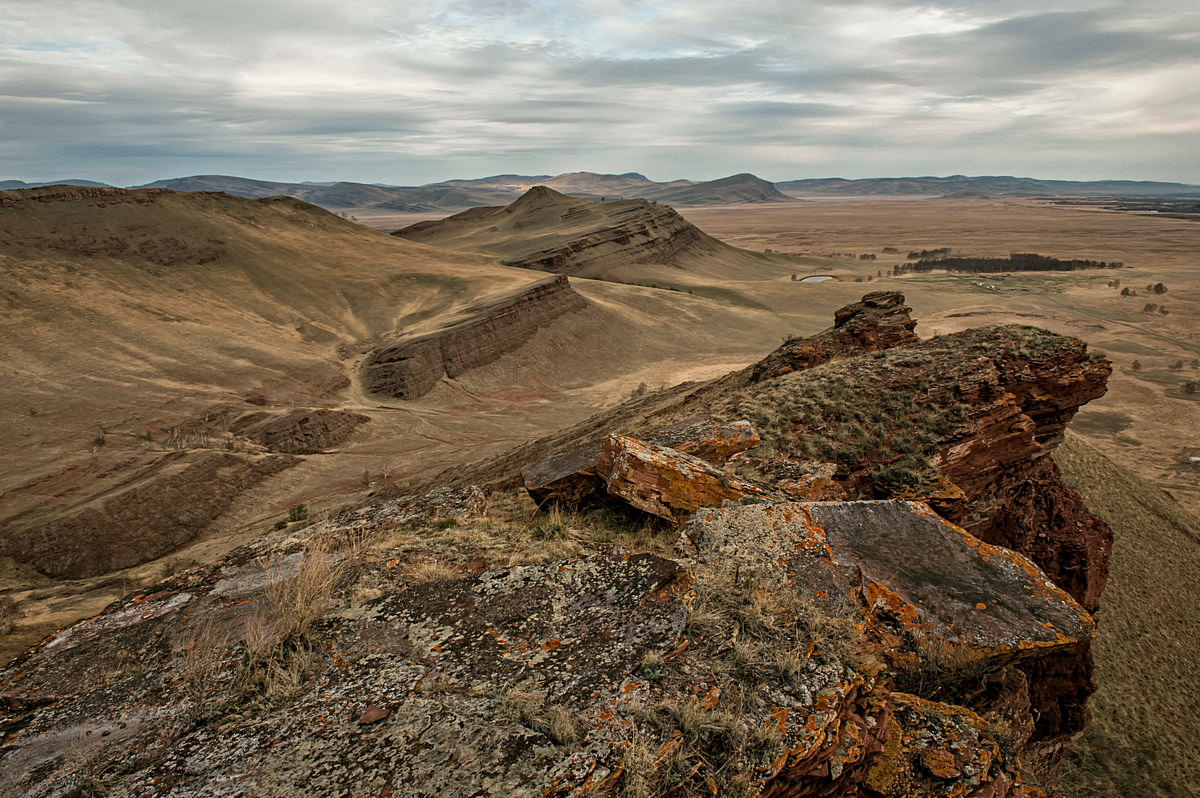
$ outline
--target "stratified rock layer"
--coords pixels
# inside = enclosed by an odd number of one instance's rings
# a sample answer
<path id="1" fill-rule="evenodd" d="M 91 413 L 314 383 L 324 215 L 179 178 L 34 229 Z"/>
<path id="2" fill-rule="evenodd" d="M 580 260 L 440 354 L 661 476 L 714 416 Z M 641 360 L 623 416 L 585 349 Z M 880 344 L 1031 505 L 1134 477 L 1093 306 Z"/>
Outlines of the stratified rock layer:
<path id="1" fill-rule="evenodd" d="M 34 566 L 40 573 L 60 578 L 84 578 L 143 563 L 172 551 L 196 537 L 230 506 L 236 497 L 268 477 L 300 462 L 289 456 L 250 457 L 214 451 L 188 451 L 165 454 L 100 499 L 78 509 L 74 514 L 43 524 L 17 516 L 0 533 L 0 553 Z"/>
<path id="2" fill-rule="evenodd" d="M 607 203 L 567 196 L 543 186 L 535 186 L 511 205 L 500 208 L 476 208 L 442 220 L 422 222 L 396 232 L 397 237 L 442 246 L 466 242 L 505 255 L 507 265 L 571 275 L 593 276 L 615 265 L 642 264 L 680 265 L 682 261 L 737 251 L 705 234 L 669 207 L 641 199 Z M 497 247 L 488 246 L 493 237 Z"/>
<path id="3" fill-rule="evenodd" d="M 914 332 L 916 321 L 910 318 L 911 308 L 904 305 L 904 296 L 898 292 L 876 292 L 865 295 L 859 302 L 840 308 L 835 314 L 835 323 L 833 327 L 813 337 L 790 340 L 751 368 L 752 381 L 761 381 L 818 365 L 838 357 L 860 354 L 912 343 L 918 340 Z"/>
<path id="4" fill-rule="evenodd" d="M 350 436 L 359 425 L 369 421 L 369 417 L 359 413 L 322 409 L 310 410 L 299 409 L 281 414 L 262 412 L 247 413 L 234 421 L 229 430 L 235 434 L 243 435 L 273 451 L 293 454 L 318 451 L 337 445 Z"/>
<path id="5" fill-rule="evenodd" d="M 455 378 L 470 370 L 487 364 L 525 344 L 537 331 L 565 314 L 586 307 L 586 301 L 572 290 L 566 277 L 559 277 L 538 284 L 513 296 L 464 311 L 462 319 L 442 330 L 389 343 L 376 349 L 368 355 L 362 366 L 363 385 L 369 392 L 389 395 L 402 399 L 416 399 L 429 391 L 445 376 Z"/>

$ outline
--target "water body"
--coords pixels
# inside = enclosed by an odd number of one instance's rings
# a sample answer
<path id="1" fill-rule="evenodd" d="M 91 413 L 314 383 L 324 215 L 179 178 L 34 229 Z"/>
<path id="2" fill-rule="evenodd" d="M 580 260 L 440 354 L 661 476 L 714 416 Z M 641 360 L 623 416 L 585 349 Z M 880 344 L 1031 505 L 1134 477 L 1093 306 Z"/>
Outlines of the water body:
<path id="1" fill-rule="evenodd" d="M 822 282 L 834 279 L 832 275 L 813 275 L 802 278 L 799 282 L 806 283 L 813 283 Z"/>

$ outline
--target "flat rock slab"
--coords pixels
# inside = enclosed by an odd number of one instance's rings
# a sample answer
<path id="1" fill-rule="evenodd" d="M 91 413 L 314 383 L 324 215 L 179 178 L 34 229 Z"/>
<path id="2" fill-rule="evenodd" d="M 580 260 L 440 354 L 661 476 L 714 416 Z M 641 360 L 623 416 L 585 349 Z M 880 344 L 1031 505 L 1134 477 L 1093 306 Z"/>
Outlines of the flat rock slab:
<path id="1" fill-rule="evenodd" d="M 817 600 L 857 605 L 869 636 L 896 670 L 932 666 L 951 671 L 984 661 L 991 667 L 1036 656 L 1092 639 L 1095 621 L 1067 594 L 1057 587 L 1027 558 L 1003 548 L 986 544 L 934 514 L 925 504 L 901 501 L 796 503 L 707 509 L 697 513 L 685 529 L 677 548 L 703 561 L 736 564 L 801 585 Z"/>
<path id="2" fill-rule="evenodd" d="M 194 635 L 210 621 L 225 627 L 243 604 L 215 596 L 202 613 L 189 593 L 163 592 L 76 628 L 71 644 L 93 627 L 107 631 L 102 650 L 53 641 L 0 671 L 0 794 L 38 798 L 67 794 L 77 779 L 78 757 L 132 763 L 126 770 L 108 769 L 105 795 L 228 796 L 359 795 L 538 795 L 550 783 L 576 784 L 613 773 L 630 730 L 625 705 L 647 699 L 647 683 L 632 676 L 648 651 L 663 657 L 678 644 L 687 611 L 680 598 L 692 581 L 674 562 L 651 554 L 622 555 L 613 553 L 495 570 L 468 579 L 417 584 L 360 605 L 345 607 L 322 620 L 322 638 L 331 650 L 322 670 L 294 696 L 256 711 L 227 711 L 220 725 L 186 721 L 194 705 L 185 686 L 189 631 L 155 636 L 167 612 Z M 235 688 L 231 681 L 242 657 L 232 636 L 196 652 L 208 665 L 203 682 L 212 695 Z M 115 652 L 135 647 L 147 652 L 129 675 L 110 674 Z M 575 735 L 565 746 L 554 728 L 574 729 Z M 47 683 L 63 689 L 58 695 L 42 698 Z M 232 694 L 225 699 L 240 707 L 244 702 Z"/>

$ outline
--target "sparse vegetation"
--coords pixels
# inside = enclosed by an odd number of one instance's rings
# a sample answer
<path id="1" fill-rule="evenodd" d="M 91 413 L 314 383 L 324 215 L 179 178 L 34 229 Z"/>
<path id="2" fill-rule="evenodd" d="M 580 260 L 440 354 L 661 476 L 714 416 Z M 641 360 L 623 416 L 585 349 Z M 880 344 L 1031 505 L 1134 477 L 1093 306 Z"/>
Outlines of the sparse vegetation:
<path id="1" fill-rule="evenodd" d="M 308 635 L 312 622 L 326 610 L 336 587 L 351 565 L 356 564 L 359 553 L 353 548 L 340 552 L 329 538 L 318 537 L 311 540 L 291 558 L 277 556 L 261 564 L 268 576 L 267 587 L 256 611 L 247 617 L 244 624 L 242 662 L 237 680 L 242 692 L 270 702 L 291 696 L 312 676 L 323 658 Z"/>
<path id="2" fill-rule="evenodd" d="M 624 796 L 713 794 L 738 796 L 753 781 L 748 777 L 777 757 L 783 737 L 775 727 L 752 722 L 768 705 L 767 691 L 800 685 L 813 664 L 855 668 L 865 665 L 857 631 L 848 612 L 843 614 L 834 604 L 820 607 L 792 586 L 773 582 L 749 570 L 705 567 L 696 572 L 695 595 L 686 620 L 685 633 L 711 671 L 703 677 L 718 698 L 705 699 L 685 689 L 698 677 L 676 671 L 659 657 L 644 656 L 640 668 L 645 678 L 653 678 L 667 698 L 641 710 L 637 730 L 627 751 L 619 792 Z M 679 740 L 660 761 L 652 753 L 667 740 Z"/>
<path id="3" fill-rule="evenodd" d="M 545 692 L 533 684 L 527 683 L 512 687 L 497 701 L 496 714 L 498 718 L 516 723 L 543 734 L 558 746 L 575 742 L 579 736 L 579 721 L 575 714 L 563 705 L 549 702 Z"/>
<path id="4" fill-rule="evenodd" d="M 951 398 L 926 396 L 921 385 L 888 389 L 887 378 L 894 370 L 927 368 L 925 356 L 898 350 L 855 362 L 852 366 L 834 362 L 775 380 L 770 386 L 758 386 L 752 394 L 736 394 L 722 401 L 715 410 L 725 422 L 742 418 L 751 422 L 763 440 L 759 450 L 765 455 L 834 462 L 842 475 L 861 470 L 862 463 L 875 462 L 868 479 L 857 487 L 872 496 L 881 497 L 909 492 L 935 478 L 928 461 L 936 452 L 936 441 L 965 418 L 967 408 Z M 869 390 L 873 398 L 869 403 L 857 400 Z"/>
<path id="5" fill-rule="evenodd" d="M 0 636 L 8 634 L 12 630 L 14 623 L 15 609 L 12 600 L 7 596 L 0 596 Z"/>

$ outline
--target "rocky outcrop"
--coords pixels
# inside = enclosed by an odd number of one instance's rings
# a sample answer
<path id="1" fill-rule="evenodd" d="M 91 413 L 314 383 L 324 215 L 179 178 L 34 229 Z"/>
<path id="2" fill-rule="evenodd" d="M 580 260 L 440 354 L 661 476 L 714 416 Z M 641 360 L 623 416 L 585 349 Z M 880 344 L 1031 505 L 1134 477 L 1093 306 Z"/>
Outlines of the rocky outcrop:
<path id="1" fill-rule="evenodd" d="M 521 471 L 522 480 L 527 490 L 541 508 L 556 504 L 571 507 L 580 507 L 603 501 L 608 492 L 605 480 L 596 471 L 605 449 L 607 438 L 601 437 L 582 443 L 543 459 L 526 464 Z M 732 457 L 756 446 L 761 439 L 747 421 L 735 421 L 722 426 L 702 414 L 656 430 L 645 436 L 645 442 L 653 445 L 669 447 L 676 452 L 690 455 L 714 466 L 723 466 Z"/>
<path id="2" fill-rule="evenodd" d="M 454 378 L 472 369 L 485 365 L 522 346 L 539 330 L 565 314 L 586 308 L 586 301 L 572 290 L 566 276 L 539 283 L 514 295 L 467 309 L 450 325 L 435 332 L 401 339 L 376 348 L 364 361 L 361 372 L 363 385 L 367 391 L 405 399 L 415 399 L 430 391 L 444 376 Z"/>
<path id="3" fill-rule="evenodd" d="M 364 790 L 374 794 L 436 795 L 737 794 L 768 796 L 1025 795 L 1013 751 L 996 742 L 998 707 L 980 699 L 978 710 L 889 687 L 913 663 L 895 658 L 893 634 L 908 634 L 914 661 L 935 662 L 951 647 L 996 670 L 1001 662 L 1036 656 L 1091 631 L 1086 615 L 1019 555 L 986 547 L 914 503 L 832 503 L 745 506 L 704 512 L 688 526 L 675 558 L 604 550 L 560 560 L 500 567 L 474 576 L 413 581 L 390 548 L 372 549 L 371 534 L 391 528 L 402 507 L 379 507 L 308 528 L 310 540 L 255 541 L 214 566 L 182 573 L 46 640 L 0 671 L 1 784 L 7 792 L 38 798 L 87 789 L 116 797 L 156 791 L 183 797 L 222 791 L 267 796 Z M 309 626 L 292 625 L 297 600 L 315 614 Z"/>
<path id="4" fill-rule="evenodd" d="M 750 418 L 762 439 L 760 449 L 732 464 L 737 474 L 784 491 L 785 472 L 812 461 L 834 462 L 833 489 L 851 497 L 920 499 L 985 542 L 1009 548 L 1030 558 L 1089 612 L 1096 612 L 1107 575 L 1112 533 L 1064 485 L 1048 457 L 1079 406 L 1103 394 L 1110 367 L 1106 360 L 1089 355 L 1083 342 L 1029 327 L 997 326 L 920 341 L 911 333 L 914 325 L 899 293 L 872 294 L 836 313 L 835 326 L 809 339 L 789 341 L 754 367 L 702 387 L 651 415 L 654 421 L 706 411 L 715 421 Z M 1086 723 L 1085 699 L 1095 688 L 1087 643 L 1029 666 L 1034 714 L 1040 719 L 1034 736 L 1050 750 L 1080 731 Z M 625 429 L 638 436 L 636 422 Z"/>
<path id="5" fill-rule="evenodd" d="M 247 413 L 234 420 L 230 427 L 230 432 L 253 440 L 273 452 L 297 454 L 320 451 L 337 445 L 350 436 L 359 425 L 369 421 L 369 417 L 362 414 L 345 411 L 322 409 L 298 409 L 281 414 L 272 413 L 264 411 Z"/>
<path id="6" fill-rule="evenodd" d="M 19 515 L 9 520 L 0 534 L 0 554 L 34 566 L 40 573 L 58 578 L 76 579 L 98 575 L 147 562 L 174 550 L 196 537 L 230 506 L 239 494 L 299 461 L 287 456 L 248 457 L 211 450 L 169 453 L 125 483 L 76 511 L 43 524 Z"/>
<path id="7" fill-rule="evenodd" d="M 898 292 L 876 292 L 865 295 L 860 301 L 836 310 L 834 326 L 813 337 L 790 340 L 751 368 L 752 381 L 766 380 L 799 370 L 810 368 L 838 357 L 867 353 L 902 345 L 915 343 L 918 339 L 914 332 L 916 321 L 910 318 L 911 309 L 904 304 L 904 296 Z"/>
<path id="8" fill-rule="evenodd" d="M 639 510 L 679 524 L 700 508 L 718 506 L 728 501 L 736 502 L 749 497 L 765 497 L 771 494 L 768 490 L 715 467 L 705 461 L 670 448 L 647 443 L 625 436 L 612 435 L 606 440 L 595 474 L 604 481 L 609 495 L 621 499 Z"/>

